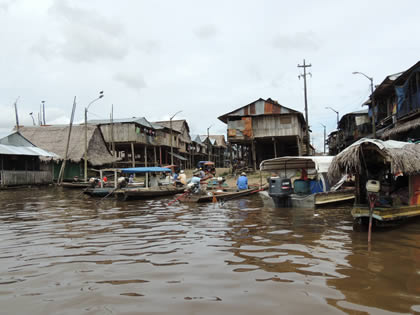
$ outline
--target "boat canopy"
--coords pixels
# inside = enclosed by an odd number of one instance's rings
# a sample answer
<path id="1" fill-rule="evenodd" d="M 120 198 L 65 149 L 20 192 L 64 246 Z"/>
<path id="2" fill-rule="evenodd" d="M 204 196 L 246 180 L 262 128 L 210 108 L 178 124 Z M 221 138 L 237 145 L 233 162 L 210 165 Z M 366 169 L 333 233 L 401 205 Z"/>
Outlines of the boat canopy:
<path id="1" fill-rule="evenodd" d="M 171 169 L 167 168 L 159 167 L 136 167 L 132 168 L 122 168 L 121 171 L 123 173 L 142 173 L 159 172 L 171 172 Z"/>
<path id="2" fill-rule="evenodd" d="M 262 171 L 287 170 L 294 170 L 305 169 L 309 170 L 311 169 L 315 170 L 319 173 L 327 173 L 330 165 L 334 157 L 332 156 L 285 156 L 287 157 L 282 157 L 265 160 L 261 162 L 260 167 L 261 172 Z"/>

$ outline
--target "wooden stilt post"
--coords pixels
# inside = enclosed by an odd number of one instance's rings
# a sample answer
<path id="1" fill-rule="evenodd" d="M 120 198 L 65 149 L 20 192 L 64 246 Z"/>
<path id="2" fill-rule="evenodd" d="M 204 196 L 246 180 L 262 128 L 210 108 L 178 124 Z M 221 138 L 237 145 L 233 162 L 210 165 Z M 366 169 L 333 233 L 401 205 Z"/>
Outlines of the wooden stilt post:
<path id="1" fill-rule="evenodd" d="M 274 150 L 274 157 L 277 158 L 277 149 L 276 144 L 276 140 L 273 136 Z"/>
<path id="2" fill-rule="evenodd" d="M 159 155 L 160 157 L 159 161 L 162 166 L 162 148 L 160 145 L 159 150 Z"/>
<path id="3" fill-rule="evenodd" d="M 154 151 L 154 166 L 157 166 L 157 157 L 156 146 L 153 147 Z"/>
<path id="4" fill-rule="evenodd" d="M 134 144 L 132 141 L 131 145 L 131 149 L 132 161 L 132 167 L 135 167 L 135 155 Z"/>
<path id="5" fill-rule="evenodd" d="M 145 167 L 149 166 L 147 164 L 147 145 L 145 145 L 144 148 L 144 159 Z"/>
<path id="6" fill-rule="evenodd" d="M 257 168 L 256 153 L 254 140 L 252 140 L 251 143 L 252 156 L 253 164 L 254 172 Z"/>

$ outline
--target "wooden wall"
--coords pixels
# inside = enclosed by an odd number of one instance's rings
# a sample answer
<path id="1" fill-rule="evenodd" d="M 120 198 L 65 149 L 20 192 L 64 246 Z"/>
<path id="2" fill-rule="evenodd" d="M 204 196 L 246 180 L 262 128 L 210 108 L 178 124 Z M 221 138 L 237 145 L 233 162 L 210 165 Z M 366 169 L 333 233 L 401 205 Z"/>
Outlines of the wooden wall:
<path id="1" fill-rule="evenodd" d="M 1 179 L 1 186 L 12 186 L 23 185 L 44 184 L 48 184 L 53 182 L 53 175 L 52 170 L 48 171 L 0 171 Z"/>
<path id="2" fill-rule="evenodd" d="M 245 117 L 239 120 L 228 120 L 228 140 L 245 140 L 253 138 L 273 137 L 292 136 L 299 136 L 301 139 L 304 135 L 304 133 L 301 122 L 297 115 L 261 115 L 263 116 Z"/>

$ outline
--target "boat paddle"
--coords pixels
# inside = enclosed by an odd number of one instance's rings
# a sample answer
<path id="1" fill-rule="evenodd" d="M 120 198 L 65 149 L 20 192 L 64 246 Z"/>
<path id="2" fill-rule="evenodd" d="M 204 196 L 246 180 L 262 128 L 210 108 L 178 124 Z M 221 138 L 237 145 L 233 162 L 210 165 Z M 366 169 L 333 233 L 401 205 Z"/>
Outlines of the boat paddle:
<path id="1" fill-rule="evenodd" d="M 170 202 L 168 203 L 168 207 L 169 206 L 180 199 L 184 196 L 188 194 L 189 193 L 191 192 L 189 191 L 187 191 L 185 192 Z"/>

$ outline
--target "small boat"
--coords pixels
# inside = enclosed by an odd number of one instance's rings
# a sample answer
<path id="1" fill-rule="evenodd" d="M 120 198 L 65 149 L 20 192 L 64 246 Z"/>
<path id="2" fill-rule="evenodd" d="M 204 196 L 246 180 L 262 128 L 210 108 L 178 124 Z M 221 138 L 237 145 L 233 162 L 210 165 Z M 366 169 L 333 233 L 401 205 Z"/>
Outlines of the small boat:
<path id="1" fill-rule="evenodd" d="M 328 177 L 334 178 L 343 173 L 354 174 L 356 186 L 356 199 L 352 211 L 355 225 L 373 223 L 377 225 L 393 225 L 398 222 L 420 215 L 420 144 L 411 143 L 391 140 L 383 141 L 376 139 L 361 139 L 339 153 L 334 159 L 329 170 Z"/>
<path id="2" fill-rule="evenodd" d="M 61 187 L 66 188 L 74 189 L 87 188 L 92 185 L 88 182 L 62 182 L 61 185 Z"/>
<path id="3" fill-rule="evenodd" d="M 113 187 L 87 187 L 83 192 L 83 193 L 92 197 L 106 197 L 112 195 L 113 193 L 116 189 Z"/>
<path id="4" fill-rule="evenodd" d="M 136 200 L 147 199 L 165 196 L 169 196 L 184 192 L 185 187 L 177 187 L 173 184 L 155 187 L 147 187 L 149 188 L 144 187 L 140 188 L 136 187 L 127 187 L 115 190 L 113 193 L 119 200 Z"/>
<path id="5" fill-rule="evenodd" d="M 352 202 L 355 197 L 353 189 L 348 189 L 336 190 L 332 191 L 330 182 L 328 181 L 327 174 L 330 164 L 334 157 L 330 156 L 291 156 L 287 157 L 281 157 L 262 161 L 260 165 L 260 171 L 267 171 L 272 172 L 272 176 L 267 179 L 269 184 L 269 195 L 273 200 L 275 207 L 282 208 L 314 208 L 328 205 Z"/>
<path id="6" fill-rule="evenodd" d="M 239 191 L 228 190 L 222 191 L 218 191 L 206 192 L 208 193 L 203 195 L 195 194 L 188 194 L 179 199 L 184 202 L 191 202 L 202 203 L 216 201 L 226 201 L 241 197 L 247 196 L 261 191 L 262 190 L 258 187 L 248 189 Z"/>

